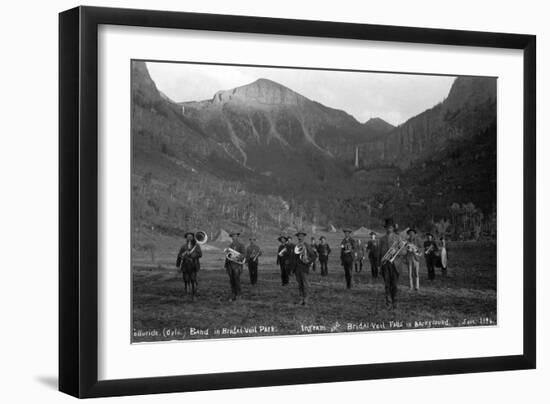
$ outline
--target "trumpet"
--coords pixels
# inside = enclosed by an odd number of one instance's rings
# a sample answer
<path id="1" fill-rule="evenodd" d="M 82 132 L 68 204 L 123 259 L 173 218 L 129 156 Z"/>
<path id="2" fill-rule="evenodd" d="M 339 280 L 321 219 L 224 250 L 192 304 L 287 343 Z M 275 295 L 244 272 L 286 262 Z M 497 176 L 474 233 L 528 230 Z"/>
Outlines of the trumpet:
<path id="1" fill-rule="evenodd" d="M 429 254 L 433 251 L 434 247 L 434 245 L 433 244 L 429 246 L 424 252 L 425 255 Z"/>
<path id="2" fill-rule="evenodd" d="M 258 251 L 257 253 L 248 259 L 248 260 L 253 262 L 257 260 L 261 253 L 261 251 Z"/>
<path id="3" fill-rule="evenodd" d="M 407 252 L 413 253 L 413 254 L 417 256 L 421 256 L 422 254 L 417 246 L 413 243 L 409 243 L 411 242 L 407 243 Z"/>
<path id="4" fill-rule="evenodd" d="M 241 265 L 245 263 L 246 259 L 241 253 L 231 248 L 226 248 L 224 249 L 225 257 L 226 259 Z"/>

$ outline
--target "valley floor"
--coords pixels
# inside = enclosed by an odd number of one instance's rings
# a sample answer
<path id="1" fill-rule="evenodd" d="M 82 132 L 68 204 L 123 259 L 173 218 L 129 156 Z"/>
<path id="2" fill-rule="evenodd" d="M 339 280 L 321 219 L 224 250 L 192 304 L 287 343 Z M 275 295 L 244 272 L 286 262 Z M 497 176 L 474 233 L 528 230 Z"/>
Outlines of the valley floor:
<path id="1" fill-rule="evenodd" d="M 457 245 L 450 248 L 448 276 L 443 277 L 438 269 L 435 281 L 428 281 L 425 265 L 421 267 L 420 291 L 409 291 L 406 268 L 402 266 L 399 280 L 398 309 L 391 311 L 386 309 L 384 302 L 384 286 L 381 277 L 373 280 L 368 263 L 361 273 L 354 273 L 354 285 L 350 291 L 345 288 L 344 275 L 336 256 L 329 262 L 329 277 L 321 277 L 318 270 L 309 274 L 310 292 L 309 304 L 305 307 L 296 304 L 299 300 L 297 285 L 294 279 L 286 286 L 281 286 L 280 273 L 273 260 L 266 258 L 260 266 L 258 285 L 251 286 L 246 268 L 241 277 L 243 295 L 238 302 L 229 302 L 230 289 L 227 275 L 218 263 L 219 257 L 205 255 L 199 276 L 198 294 L 195 301 L 183 294 L 183 282 L 173 266 L 135 264 L 133 270 L 133 342 L 205 338 L 241 337 L 355 331 L 411 329 L 418 328 L 496 325 L 497 316 L 496 299 L 496 250 L 494 245 L 477 245 Z"/>

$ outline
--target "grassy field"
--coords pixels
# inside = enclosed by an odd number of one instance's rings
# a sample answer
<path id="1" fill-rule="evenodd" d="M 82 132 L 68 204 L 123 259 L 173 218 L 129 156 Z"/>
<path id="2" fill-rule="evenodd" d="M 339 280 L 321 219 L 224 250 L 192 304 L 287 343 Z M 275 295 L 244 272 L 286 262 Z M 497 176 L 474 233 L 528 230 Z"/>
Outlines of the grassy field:
<path id="1" fill-rule="evenodd" d="M 267 237 L 259 243 L 270 247 L 264 249 L 264 256 L 260 263 L 258 285 L 251 286 L 246 267 L 241 278 L 243 294 L 238 302 L 229 302 L 230 292 L 228 277 L 223 268 L 223 245 L 211 244 L 204 252 L 199 279 L 197 299 L 193 302 L 189 296 L 183 296 L 183 283 L 173 264 L 174 258 L 169 255 L 159 256 L 153 265 L 145 259 L 134 259 L 133 276 L 133 342 L 183 339 L 316 333 L 439 327 L 496 325 L 496 249 L 494 244 L 457 243 L 449 245 L 449 268 L 447 277 L 442 277 L 438 269 L 435 281 L 428 281 L 425 265 L 421 266 L 420 291 L 409 291 L 406 267 L 400 267 L 398 309 L 391 311 L 386 309 L 384 302 L 384 286 L 381 278 L 373 279 L 370 274 L 370 265 L 364 265 L 362 273 L 354 274 L 354 285 L 350 291 L 345 288 L 344 273 L 335 254 L 329 262 L 329 277 L 321 277 L 318 270 L 310 273 L 310 302 L 306 307 L 295 304 L 299 301 L 297 285 L 294 279 L 285 287 L 281 286 L 279 269 L 275 264 L 275 244 Z M 341 235 L 328 234 L 330 244 L 336 247 Z"/>

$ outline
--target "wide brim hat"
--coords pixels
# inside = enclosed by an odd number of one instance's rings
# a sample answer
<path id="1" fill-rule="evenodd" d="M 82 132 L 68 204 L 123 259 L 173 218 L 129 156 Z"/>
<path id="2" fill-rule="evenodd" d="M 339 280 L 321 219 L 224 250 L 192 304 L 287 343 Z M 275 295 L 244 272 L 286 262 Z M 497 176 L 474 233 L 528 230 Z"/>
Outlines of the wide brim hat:
<path id="1" fill-rule="evenodd" d="M 240 236 L 240 232 L 238 231 L 233 231 L 229 233 L 230 238 L 231 237 L 236 236 Z"/>
<path id="2" fill-rule="evenodd" d="M 429 232 L 425 233 L 426 238 L 427 237 L 429 236 L 433 237 L 433 234 Z"/>
<path id="3" fill-rule="evenodd" d="M 384 228 L 386 228 L 390 227 L 394 229 L 396 228 L 396 226 L 392 218 L 386 218 Z"/>
<path id="4" fill-rule="evenodd" d="M 417 233 L 416 229 L 412 228 L 408 228 L 410 229 L 407 229 L 406 233 L 408 234 L 412 232 L 415 234 L 417 234 Z"/>
<path id="5" fill-rule="evenodd" d="M 373 231 L 372 231 L 368 234 L 371 235 L 377 235 L 377 233 Z"/>
<path id="6" fill-rule="evenodd" d="M 297 237 L 301 236 L 299 235 L 307 236 L 307 233 L 305 231 L 301 230 L 295 233 L 296 238 Z"/>
<path id="7" fill-rule="evenodd" d="M 288 239 L 288 237 L 283 235 L 280 236 L 276 239 L 280 242 L 284 241 L 282 240 L 287 241 Z"/>
<path id="8" fill-rule="evenodd" d="M 249 239 L 251 241 L 256 241 L 257 240 L 256 236 L 250 236 Z"/>
<path id="9" fill-rule="evenodd" d="M 192 235 L 194 238 L 195 234 L 192 232 L 187 232 L 184 234 L 184 238 L 187 238 L 188 235 Z"/>
<path id="10" fill-rule="evenodd" d="M 343 228 L 343 232 L 346 233 L 352 233 L 352 230 L 349 228 Z"/>

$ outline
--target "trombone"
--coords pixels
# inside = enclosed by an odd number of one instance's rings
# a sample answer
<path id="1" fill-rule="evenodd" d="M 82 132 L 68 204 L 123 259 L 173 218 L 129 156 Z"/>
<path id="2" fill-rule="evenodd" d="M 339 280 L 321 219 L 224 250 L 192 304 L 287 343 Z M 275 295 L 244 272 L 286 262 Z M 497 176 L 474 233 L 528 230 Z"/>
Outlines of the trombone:
<path id="1" fill-rule="evenodd" d="M 394 261 L 401 252 L 408 244 L 408 243 L 401 239 L 397 240 L 396 240 L 384 255 L 381 260 L 382 265 L 386 262 L 388 262 L 393 263 Z"/>

